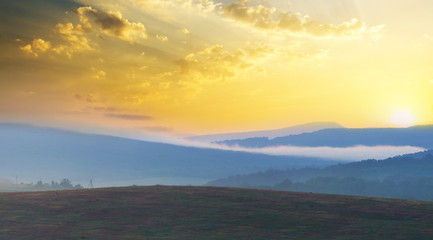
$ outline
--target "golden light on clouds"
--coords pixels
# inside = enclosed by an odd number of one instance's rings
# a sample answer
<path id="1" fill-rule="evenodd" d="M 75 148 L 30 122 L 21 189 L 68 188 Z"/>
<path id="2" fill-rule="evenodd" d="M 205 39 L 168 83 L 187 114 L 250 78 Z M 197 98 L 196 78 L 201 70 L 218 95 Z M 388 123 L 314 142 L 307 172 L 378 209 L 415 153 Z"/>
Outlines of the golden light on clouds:
<path id="1" fill-rule="evenodd" d="M 79 0 L 45 1 L 39 5 L 28 0 L 19 1 L 5 0 L 1 13 L 5 20 L 1 24 L 1 64 L 0 113 L 3 121 L 32 121 L 122 127 L 150 132 L 162 132 L 166 134 L 187 133 L 194 134 L 279 128 L 313 121 L 333 121 L 349 127 L 401 126 L 433 123 L 433 83 L 431 31 L 428 24 L 433 18 L 426 9 L 433 3 L 423 0 L 412 2 L 410 10 L 405 3 L 385 0 L 379 4 L 391 8 L 386 11 L 367 1 L 346 0 L 342 1 L 293 0 L 289 6 L 286 1 L 226 0 L 105 0 Z M 395 118 L 405 119 L 406 123 L 390 120 L 394 106 L 411 106 L 411 113 Z M 401 9 L 406 9 L 407 23 L 401 20 Z M 416 121 L 409 123 L 409 115 L 416 116 Z"/>
<path id="2" fill-rule="evenodd" d="M 303 15 L 299 12 L 285 11 L 279 11 L 274 7 L 267 7 L 263 5 L 259 5 L 251 6 L 249 0 L 238 0 L 237 2 L 226 5 L 222 8 L 222 12 L 227 16 L 240 22 L 246 23 L 258 28 L 266 30 L 274 30 L 287 31 L 293 34 L 305 34 L 320 37 L 353 37 L 360 36 L 369 30 L 365 25 L 365 23 L 355 18 L 337 25 L 333 24 L 328 24 L 313 20 L 312 21 L 308 15 Z M 369 31 L 376 32 L 382 28 L 382 26 L 372 26 Z"/>

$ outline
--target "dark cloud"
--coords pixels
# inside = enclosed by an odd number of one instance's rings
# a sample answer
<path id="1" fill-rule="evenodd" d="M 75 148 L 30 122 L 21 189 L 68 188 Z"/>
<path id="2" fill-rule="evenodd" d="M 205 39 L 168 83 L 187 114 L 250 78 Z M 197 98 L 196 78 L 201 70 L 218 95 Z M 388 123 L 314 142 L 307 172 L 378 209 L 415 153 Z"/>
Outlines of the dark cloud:
<path id="1" fill-rule="evenodd" d="M 170 128 L 168 128 L 160 126 L 146 126 L 141 128 L 142 129 L 146 131 L 155 132 L 171 132 L 174 131 Z"/>
<path id="2" fill-rule="evenodd" d="M 108 30 L 112 31 L 116 35 L 120 36 L 128 24 L 127 23 L 124 19 L 117 15 L 112 13 L 108 13 L 96 10 L 91 7 L 79 7 L 81 8 L 73 9 L 73 12 L 77 14 L 81 17 L 85 17 L 93 19 L 95 23 L 96 23 L 104 30 Z"/>
<path id="3" fill-rule="evenodd" d="M 119 110 L 121 110 L 114 107 L 93 107 L 92 110 L 100 112 L 114 112 Z"/>
<path id="4" fill-rule="evenodd" d="M 113 118 L 117 118 L 127 120 L 152 120 L 153 118 L 153 117 L 145 115 L 127 114 L 120 114 L 110 113 L 106 113 L 105 116 L 108 117 Z"/>
<path id="5" fill-rule="evenodd" d="M 77 93 L 74 94 L 75 99 L 82 101 L 84 101 L 88 103 L 93 103 L 97 102 L 97 98 L 93 95 L 90 94 L 84 95 Z"/>
<path id="6" fill-rule="evenodd" d="M 127 19 L 123 18 L 121 12 L 116 12 L 110 11 L 106 12 L 99 10 L 93 8 L 89 6 L 90 7 L 82 7 L 74 9 L 73 12 L 80 16 L 80 20 L 81 26 L 87 31 L 91 31 L 94 25 L 95 26 L 99 27 L 104 34 L 118 37 L 123 40 L 127 41 L 131 43 L 147 38 L 146 29 L 142 23 L 129 22 Z"/>
<path id="7" fill-rule="evenodd" d="M 89 103 L 95 103 L 97 101 L 95 96 L 89 94 L 89 95 L 86 96 L 86 101 Z"/>

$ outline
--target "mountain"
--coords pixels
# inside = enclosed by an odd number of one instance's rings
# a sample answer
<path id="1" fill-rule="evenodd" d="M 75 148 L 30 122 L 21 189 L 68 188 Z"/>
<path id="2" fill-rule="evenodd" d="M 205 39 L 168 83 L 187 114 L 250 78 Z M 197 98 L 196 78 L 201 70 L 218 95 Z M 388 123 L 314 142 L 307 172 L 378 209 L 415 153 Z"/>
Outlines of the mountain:
<path id="1" fill-rule="evenodd" d="M 91 178 L 96 186 L 114 186 L 138 184 L 202 184 L 212 179 L 224 177 L 239 173 L 243 174 L 275 168 L 298 167 L 312 165 L 320 166 L 328 165 L 332 162 L 314 158 L 271 156 L 260 154 L 181 146 L 101 135 L 94 135 L 55 129 L 13 124 L 0 124 L 0 177 L 15 181 L 17 176 L 19 182 L 35 182 L 39 180 L 46 182 L 68 178 L 76 183 L 87 184 Z"/>
<path id="2" fill-rule="evenodd" d="M 313 123 L 309 123 L 280 129 L 259 131 L 243 132 L 229 133 L 217 134 L 205 135 L 189 137 L 187 139 L 189 140 L 203 142 L 208 142 L 208 143 L 212 142 L 228 140 L 237 139 L 243 139 L 250 138 L 263 137 L 271 139 L 273 138 L 304 133 L 312 132 L 317 131 L 322 129 L 335 128 L 344 128 L 337 123 L 329 122 L 315 122 Z"/>
<path id="3" fill-rule="evenodd" d="M 342 128 L 336 129 L 325 129 L 310 133 L 306 133 L 281 137 L 270 139 L 265 137 L 257 138 L 252 138 L 240 140 L 231 140 L 221 141 L 217 143 L 230 146 L 237 145 L 243 147 L 255 148 L 259 147 L 280 146 L 288 145 L 295 146 L 305 146 L 316 147 L 320 146 L 341 147 L 347 147 L 359 145 L 372 146 L 382 145 L 397 146 L 415 146 L 427 149 L 433 149 L 433 125 L 428 125 L 424 126 L 418 126 L 406 128 L 375 128 L 353 129 Z"/>

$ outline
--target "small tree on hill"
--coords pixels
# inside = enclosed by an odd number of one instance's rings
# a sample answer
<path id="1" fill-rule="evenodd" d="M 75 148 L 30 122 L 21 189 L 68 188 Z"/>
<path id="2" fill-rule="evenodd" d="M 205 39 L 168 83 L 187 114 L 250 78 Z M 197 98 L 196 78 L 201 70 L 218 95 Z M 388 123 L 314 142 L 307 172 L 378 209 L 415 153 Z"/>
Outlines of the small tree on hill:
<path id="1" fill-rule="evenodd" d="M 64 179 L 59 183 L 61 184 L 59 184 L 62 189 L 72 189 L 74 188 L 70 180 L 68 179 Z"/>

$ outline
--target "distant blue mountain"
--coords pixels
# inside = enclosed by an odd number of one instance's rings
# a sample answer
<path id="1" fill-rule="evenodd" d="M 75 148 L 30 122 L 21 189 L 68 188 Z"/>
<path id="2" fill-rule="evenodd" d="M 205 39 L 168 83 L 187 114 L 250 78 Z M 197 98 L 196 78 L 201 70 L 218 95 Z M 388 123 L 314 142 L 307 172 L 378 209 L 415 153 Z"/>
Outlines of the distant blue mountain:
<path id="1" fill-rule="evenodd" d="M 300 167 L 313 165 L 318 166 L 329 165 L 336 162 L 313 158 L 274 156 L 241 152 L 189 147 L 121 138 L 111 136 L 86 134 L 61 130 L 13 124 L 0 124 L 0 177 L 13 179 L 17 176 L 22 181 L 35 181 L 39 180 L 48 181 L 68 178 L 75 182 L 83 183 L 91 179 L 103 186 L 113 185 L 157 183 L 164 184 L 201 184 L 212 179 L 225 177 L 235 174 L 243 174 L 275 168 Z"/>
<path id="2" fill-rule="evenodd" d="M 289 127 L 280 129 L 270 130 L 231 133 L 215 134 L 196 136 L 186 138 L 193 141 L 206 142 L 212 142 L 228 140 L 237 139 L 255 138 L 260 137 L 268 138 L 272 139 L 273 138 L 304 133 L 314 132 L 322 129 L 343 128 L 340 124 L 332 122 L 313 122 Z"/>
<path id="3" fill-rule="evenodd" d="M 325 129 L 310 133 L 306 133 L 270 139 L 264 137 L 260 138 L 252 138 L 240 140 L 230 140 L 217 142 L 220 144 L 224 144 L 229 146 L 238 145 L 242 147 L 247 147 L 251 148 L 288 145 L 297 146 L 307 146 L 316 147 L 320 146 L 341 147 L 348 147 L 358 145 L 373 146 L 382 145 L 405 146 L 416 146 L 428 149 L 433 149 L 433 125 L 427 125 L 425 126 L 418 126 L 407 128 L 376 128 L 354 129 L 343 128 L 335 129 Z"/>

